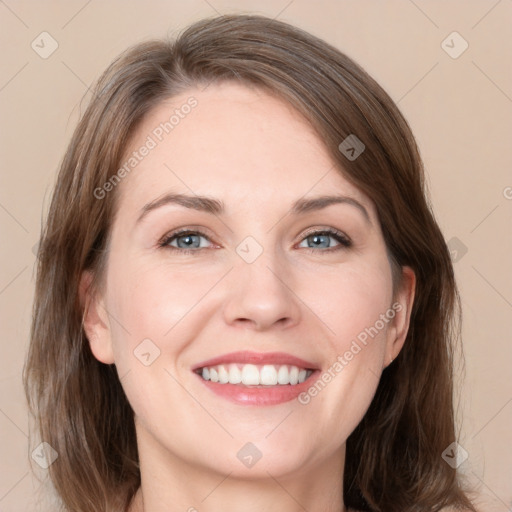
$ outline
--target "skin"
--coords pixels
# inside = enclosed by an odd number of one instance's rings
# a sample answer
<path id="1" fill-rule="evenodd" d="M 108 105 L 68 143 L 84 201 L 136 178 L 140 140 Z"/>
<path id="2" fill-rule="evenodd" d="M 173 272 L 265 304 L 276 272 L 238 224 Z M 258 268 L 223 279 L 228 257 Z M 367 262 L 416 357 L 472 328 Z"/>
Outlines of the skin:
<path id="1" fill-rule="evenodd" d="M 342 483 L 346 439 L 363 417 L 373 397 L 382 371 L 398 355 L 406 336 L 414 294 L 414 273 L 404 267 L 402 283 L 393 297 L 391 269 L 375 208 L 371 200 L 344 178 L 307 122 L 286 104 L 264 92 L 229 83 L 189 91 L 157 106 L 145 119 L 130 142 L 127 154 L 143 145 L 150 133 L 192 95 L 199 103 L 117 187 L 118 209 L 112 228 L 108 261 L 101 290 L 91 290 L 91 274 L 82 275 L 82 293 L 87 305 L 85 327 L 94 356 L 103 363 L 116 365 L 124 390 L 134 410 L 143 483 L 130 511 L 280 511 L 343 511 Z M 285 352 L 313 362 L 324 371 L 349 349 L 356 336 L 377 321 L 397 301 L 402 309 L 306 406 L 296 400 L 272 406 L 240 406 L 212 393 L 191 370 L 191 366 L 219 355 L 240 350 Z M 226 213 L 217 215 L 170 204 L 156 208 L 137 221 L 144 206 L 170 192 L 206 196 L 223 201 Z M 204 231 L 208 238 L 200 238 L 202 247 L 187 255 L 171 249 L 157 244 L 165 234 L 182 227 Z M 300 214 L 289 213 L 294 200 L 336 193 L 356 200 L 365 208 L 369 219 L 355 205 L 343 203 Z M 348 249 L 327 235 L 323 247 L 312 245 L 308 233 L 330 228 L 343 232 L 353 243 Z M 235 250 L 248 235 L 254 238 L 264 251 L 253 263 L 247 263 Z M 134 350 L 146 338 L 159 348 L 160 356 L 148 367 L 134 356 Z M 251 469 L 241 463 L 236 454 L 248 441 L 254 444 L 263 456 Z"/>

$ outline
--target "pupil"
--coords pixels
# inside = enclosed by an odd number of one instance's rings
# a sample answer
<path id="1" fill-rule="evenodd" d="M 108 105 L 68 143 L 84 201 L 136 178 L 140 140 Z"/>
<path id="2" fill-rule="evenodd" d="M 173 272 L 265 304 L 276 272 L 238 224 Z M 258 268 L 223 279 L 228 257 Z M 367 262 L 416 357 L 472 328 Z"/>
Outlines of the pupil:
<path id="1" fill-rule="evenodd" d="M 328 247 L 329 245 L 329 237 L 326 235 L 315 235 L 311 236 L 314 246 L 319 246 Z"/>
<path id="2" fill-rule="evenodd" d="M 184 235 L 178 238 L 178 246 L 181 247 L 199 247 L 199 243 L 198 236 L 196 235 Z"/>

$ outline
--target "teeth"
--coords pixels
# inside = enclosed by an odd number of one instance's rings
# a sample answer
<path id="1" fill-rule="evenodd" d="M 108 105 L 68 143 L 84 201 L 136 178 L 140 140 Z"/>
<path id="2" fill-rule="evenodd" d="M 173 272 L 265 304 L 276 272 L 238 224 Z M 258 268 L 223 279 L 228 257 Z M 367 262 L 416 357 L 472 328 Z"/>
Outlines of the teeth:
<path id="1" fill-rule="evenodd" d="M 221 365 L 219 367 L 218 365 L 218 370 L 219 382 L 223 384 L 228 383 L 229 379 L 229 375 L 225 367 L 226 366 Z"/>
<path id="2" fill-rule="evenodd" d="M 291 367 L 289 374 L 290 382 L 291 385 L 296 385 L 298 382 L 299 369 L 296 367 Z"/>
<path id="3" fill-rule="evenodd" d="M 241 371 L 236 364 L 230 364 L 229 369 L 229 383 L 233 384 L 237 384 L 242 382 L 242 375 Z M 209 379 L 204 379 L 207 380 Z"/>
<path id="4" fill-rule="evenodd" d="M 264 365 L 261 371 L 260 376 L 260 381 L 262 385 L 276 385 L 278 382 L 277 373 L 276 368 L 272 365 Z"/>
<path id="5" fill-rule="evenodd" d="M 285 385 L 295 385 L 303 382 L 311 375 L 312 371 L 294 366 L 282 365 L 265 365 L 259 366 L 251 364 L 240 364 L 232 363 L 228 365 L 218 365 L 211 367 L 203 367 L 201 373 L 203 379 L 224 384 L 228 383 L 233 384 L 243 384 L 247 386 L 251 386 L 262 385 L 266 386 Z"/>
<path id="6" fill-rule="evenodd" d="M 289 371 L 287 366 L 280 366 L 279 370 L 277 374 L 277 380 L 280 385 L 285 385 L 290 383 L 290 376 Z"/>
<path id="7" fill-rule="evenodd" d="M 243 366 L 242 373 L 242 383 L 245 385 L 260 385 L 260 374 L 257 367 L 255 365 L 247 364 Z"/>

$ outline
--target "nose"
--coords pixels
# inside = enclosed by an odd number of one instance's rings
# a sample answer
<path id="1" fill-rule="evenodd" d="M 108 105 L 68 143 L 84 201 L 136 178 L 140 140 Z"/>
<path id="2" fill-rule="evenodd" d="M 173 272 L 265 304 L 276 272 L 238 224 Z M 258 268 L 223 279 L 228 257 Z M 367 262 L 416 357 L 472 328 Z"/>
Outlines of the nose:
<path id="1" fill-rule="evenodd" d="M 230 325 L 247 327 L 257 331 L 262 331 L 272 328 L 289 328 L 299 322 L 301 313 L 300 300 L 293 290 L 293 280 L 290 272 L 286 271 L 285 264 L 279 265 L 275 258 L 266 257 L 264 252 L 255 262 L 250 263 L 240 260 L 235 263 L 235 267 L 230 273 L 230 280 L 227 286 L 228 297 L 224 306 L 224 319 Z"/>

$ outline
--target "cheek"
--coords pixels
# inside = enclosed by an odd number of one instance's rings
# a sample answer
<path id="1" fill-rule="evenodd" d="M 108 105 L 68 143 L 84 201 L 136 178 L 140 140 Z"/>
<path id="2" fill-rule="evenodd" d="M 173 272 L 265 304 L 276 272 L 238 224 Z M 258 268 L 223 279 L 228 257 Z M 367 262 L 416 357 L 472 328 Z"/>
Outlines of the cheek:
<path id="1" fill-rule="evenodd" d="M 179 409 L 179 405 L 190 401 L 190 397 L 179 387 L 174 378 L 180 379 L 180 370 L 177 366 L 181 360 L 183 353 L 202 328 L 206 319 L 202 314 L 202 300 L 219 279 L 217 271 L 210 269 L 199 272 L 190 269 L 176 270 L 164 265 L 147 264 L 143 261 L 135 265 L 120 261 L 118 266 L 112 262 L 109 278 L 107 304 L 111 319 L 110 323 L 116 368 L 127 397 L 140 420 L 147 425 L 157 424 L 162 411 L 169 409 Z M 196 414 L 201 416 L 201 411 L 197 409 Z"/>
<path id="2" fill-rule="evenodd" d="M 377 260 L 366 265 L 361 263 L 342 272 L 333 272 L 329 275 L 322 276 L 322 282 L 328 282 L 329 286 L 310 287 L 307 299 L 324 324 L 328 326 L 327 332 L 329 345 L 327 352 L 326 364 L 321 375 L 312 384 L 299 400 L 314 415 L 320 418 L 327 412 L 328 419 L 320 424 L 328 426 L 336 425 L 335 433 L 327 431 L 323 434 L 332 439 L 332 443 L 342 442 L 353 431 L 364 415 L 375 393 L 382 371 L 388 331 L 395 313 L 392 307 L 392 291 L 391 270 L 386 260 Z M 302 293 L 307 293 L 305 288 Z"/>
<path id="3" fill-rule="evenodd" d="M 391 269 L 386 258 L 373 258 L 366 261 L 360 260 L 344 268 L 327 271 L 322 275 L 318 275 L 308 283 L 317 283 L 312 286 L 304 287 L 301 296 L 305 296 L 318 316 L 329 328 L 331 345 L 336 354 L 342 354 L 351 347 L 351 341 L 358 340 L 362 343 L 371 339 L 379 340 L 385 337 L 389 321 L 383 323 L 380 319 L 390 310 L 392 301 L 392 286 Z M 377 342 L 372 345 L 382 345 Z"/>
<path id="4" fill-rule="evenodd" d="M 171 345 L 175 351 L 177 347 L 175 341 L 171 343 L 174 331 L 185 318 L 189 316 L 218 279 L 218 273 L 213 269 L 206 269 L 199 274 L 192 269 L 171 270 L 164 265 L 147 265 L 143 263 L 124 271 L 120 265 L 111 275 L 109 286 L 112 292 L 109 302 L 113 315 L 120 320 L 113 325 L 121 323 L 124 328 L 120 334 L 124 344 L 126 340 L 126 332 L 130 333 L 129 344 L 140 343 L 141 339 L 149 338 L 163 348 L 167 345 Z M 114 340 L 118 346 L 119 340 Z M 127 280 L 126 275 L 131 276 Z"/>

